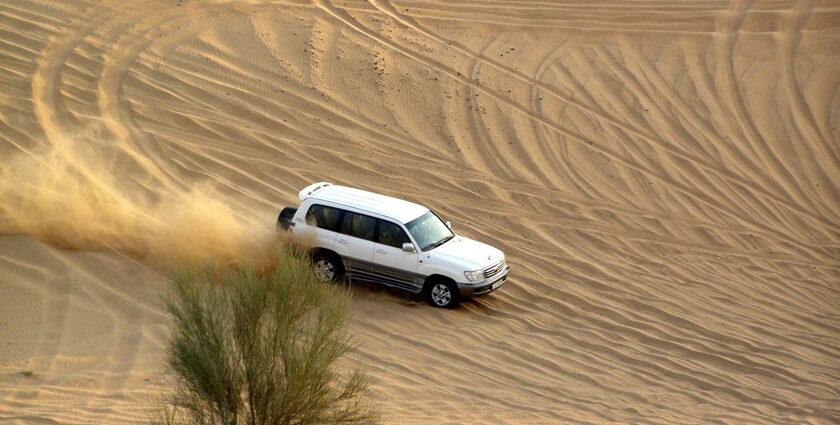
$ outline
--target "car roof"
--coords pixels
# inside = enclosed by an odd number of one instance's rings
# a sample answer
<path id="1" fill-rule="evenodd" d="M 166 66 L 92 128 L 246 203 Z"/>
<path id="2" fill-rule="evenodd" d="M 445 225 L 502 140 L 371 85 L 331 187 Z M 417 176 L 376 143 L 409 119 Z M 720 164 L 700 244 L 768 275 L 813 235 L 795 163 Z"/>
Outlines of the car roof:
<path id="1" fill-rule="evenodd" d="M 426 213 L 429 209 L 418 204 L 392 197 L 354 188 L 334 185 L 327 185 L 314 191 L 310 196 L 313 200 L 326 201 L 369 212 L 393 219 L 402 223 L 406 223 Z"/>

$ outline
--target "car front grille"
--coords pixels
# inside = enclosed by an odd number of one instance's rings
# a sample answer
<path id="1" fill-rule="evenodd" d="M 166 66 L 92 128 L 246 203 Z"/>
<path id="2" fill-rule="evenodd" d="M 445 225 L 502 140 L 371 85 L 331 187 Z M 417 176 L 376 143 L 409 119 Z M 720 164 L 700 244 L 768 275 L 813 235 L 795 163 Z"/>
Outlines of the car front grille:
<path id="1" fill-rule="evenodd" d="M 499 273 L 504 269 L 505 265 L 505 261 L 503 260 L 482 270 L 485 278 L 489 278 Z"/>

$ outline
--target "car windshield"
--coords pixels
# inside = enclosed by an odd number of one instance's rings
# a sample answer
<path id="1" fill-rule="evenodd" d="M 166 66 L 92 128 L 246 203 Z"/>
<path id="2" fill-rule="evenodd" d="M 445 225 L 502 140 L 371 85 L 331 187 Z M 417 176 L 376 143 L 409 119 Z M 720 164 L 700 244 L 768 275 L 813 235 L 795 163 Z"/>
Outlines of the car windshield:
<path id="1" fill-rule="evenodd" d="M 406 227 L 423 252 L 441 245 L 454 237 L 454 235 L 442 220 L 432 212 L 430 211 L 407 223 Z"/>

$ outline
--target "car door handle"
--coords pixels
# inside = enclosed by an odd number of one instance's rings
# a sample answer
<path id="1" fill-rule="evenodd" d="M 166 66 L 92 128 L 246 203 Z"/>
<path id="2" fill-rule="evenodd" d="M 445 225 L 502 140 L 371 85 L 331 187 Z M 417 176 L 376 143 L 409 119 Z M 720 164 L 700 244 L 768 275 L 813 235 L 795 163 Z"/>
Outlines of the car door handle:
<path id="1" fill-rule="evenodd" d="M 348 240 L 344 239 L 337 239 L 337 242 L 341 244 L 348 244 L 349 242 Z"/>
<path id="2" fill-rule="evenodd" d="M 382 249 L 376 249 L 376 252 L 382 254 L 386 254 L 387 252 L 386 250 Z"/>

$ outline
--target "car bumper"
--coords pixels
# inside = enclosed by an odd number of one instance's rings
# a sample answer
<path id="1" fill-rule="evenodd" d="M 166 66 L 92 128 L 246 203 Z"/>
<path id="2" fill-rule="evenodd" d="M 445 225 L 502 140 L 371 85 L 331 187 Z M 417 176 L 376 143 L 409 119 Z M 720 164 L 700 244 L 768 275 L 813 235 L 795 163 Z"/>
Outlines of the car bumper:
<path id="1" fill-rule="evenodd" d="M 484 281 L 471 283 L 458 283 L 459 291 L 462 297 L 466 297 L 483 295 L 494 291 L 500 288 L 506 281 L 510 267 L 507 265 L 504 271 Z"/>

